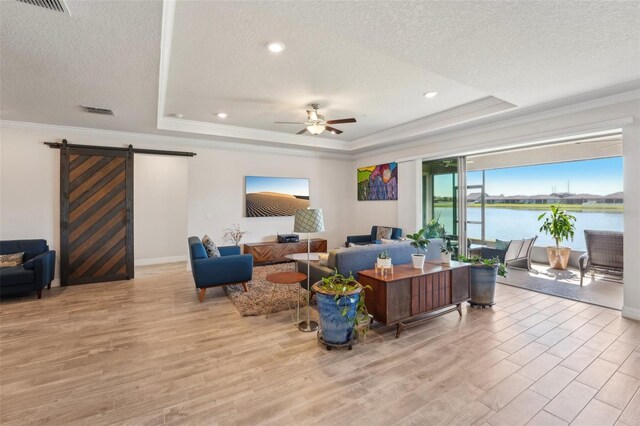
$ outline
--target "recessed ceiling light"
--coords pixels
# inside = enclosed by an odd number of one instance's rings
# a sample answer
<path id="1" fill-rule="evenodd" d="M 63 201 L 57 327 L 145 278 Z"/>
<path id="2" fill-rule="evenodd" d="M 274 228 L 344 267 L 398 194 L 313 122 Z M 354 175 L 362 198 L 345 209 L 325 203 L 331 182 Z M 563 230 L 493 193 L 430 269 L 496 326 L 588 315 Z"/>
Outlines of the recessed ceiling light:
<path id="1" fill-rule="evenodd" d="M 433 98 L 438 95 L 438 92 L 436 91 L 428 91 L 423 94 L 424 97 L 429 98 Z"/>
<path id="2" fill-rule="evenodd" d="M 227 118 L 228 114 L 223 112 L 222 112 L 215 114 L 218 116 L 216 117 L 223 118 Z"/>
<path id="3" fill-rule="evenodd" d="M 267 44 L 267 48 L 270 49 L 268 50 L 274 53 L 278 53 L 282 52 L 285 48 L 285 46 L 283 43 L 277 42 L 271 42 Z"/>

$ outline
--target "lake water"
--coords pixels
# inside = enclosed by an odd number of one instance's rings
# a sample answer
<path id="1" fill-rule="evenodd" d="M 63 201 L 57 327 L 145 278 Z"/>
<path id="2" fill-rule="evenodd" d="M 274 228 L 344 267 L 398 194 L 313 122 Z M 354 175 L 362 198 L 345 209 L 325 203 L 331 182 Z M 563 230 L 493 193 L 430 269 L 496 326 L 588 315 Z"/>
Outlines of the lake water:
<path id="1" fill-rule="evenodd" d="M 555 245 L 554 241 L 545 234 L 539 232 L 541 223 L 537 221 L 538 216 L 545 211 L 536 210 L 499 208 L 486 208 L 485 213 L 486 218 L 485 233 L 486 238 L 490 240 L 500 239 L 509 240 L 527 238 L 538 235 L 536 246 Z M 586 247 L 584 237 L 584 229 L 595 230 L 623 231 L 623 212 L 570 212 L 576 219 L 576 229 L 574 241 L 570 241 L 564 244 L 574 249 L 585 251 Z M 436 215 L 440 213 L 440 223 L 451 223 L 451 210 L 447 208 L 436 208 Z M 481 216 L 481 209 L 477 207 L 468 207 L 467 212 L 467 220 L 474 221 L 479 221 Z M 481 225 L 468 224 L 467 233 L 470 238 L 481 238 Z"/>

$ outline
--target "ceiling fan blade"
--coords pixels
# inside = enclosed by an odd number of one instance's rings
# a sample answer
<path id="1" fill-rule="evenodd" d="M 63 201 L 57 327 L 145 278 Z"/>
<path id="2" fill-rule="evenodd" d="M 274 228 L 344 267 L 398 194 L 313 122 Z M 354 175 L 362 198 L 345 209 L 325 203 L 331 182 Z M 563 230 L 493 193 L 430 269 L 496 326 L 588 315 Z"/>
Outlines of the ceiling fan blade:
<path id="1" fill-rule="evenodd" d="M 357 119 L 353 118 L 347 118 L 345 119 L 329 120 L 325 123 L 330 124 L 338 124 L 351 123 L 355 123 Z"/>
<path id="2" fill-rule="evenodd" d="M 285 122 L 277 121 L 273 123 L 278 124 L 305 124 L 307 123 L 301 122 Z"/>
<path id="3" fill-rule="evenodd" d="M 315 110 L 307 110 L 308 116 L 310 121 L 311 120 L 318 120 L 317 111 Z"/>
<path id="4" fill-rule="evenodd" d="M 305 128 L 300 131 L 296 133 L 298 134 L 303 134 L 307 132 L 307 129 Z"/>
<path id="5" fill-rule="evenodd" d="M 325 129 L 330 132 L 336 134 L 340 134 L 344 132 L 340 130 L 327 125 Z"/>

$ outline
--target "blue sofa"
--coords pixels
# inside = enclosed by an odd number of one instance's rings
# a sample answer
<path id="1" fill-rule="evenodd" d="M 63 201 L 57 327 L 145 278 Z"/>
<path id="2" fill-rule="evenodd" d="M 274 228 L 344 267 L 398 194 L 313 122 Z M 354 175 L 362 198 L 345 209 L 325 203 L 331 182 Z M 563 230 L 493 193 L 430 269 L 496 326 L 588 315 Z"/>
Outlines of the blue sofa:
<path id="1" fill-rule="evenodd" d="M 416 253 L 416 249 L 408 242 L 402 242 L 383 244 L 376 244 L 332 250 L 329 253 L 326 267 L 316 262 L 311 261 L 309 270 L 310 276 L 310 282 L 314 283 L 325 277 L 332 275 L 336 269 L 338 273 L 347 276 L 352 272 L 356 280 L 358 276 L 357 272 L 368 269 L 373 269 L 377 258 L 380 253 L 386 250 L 390 256 L 394 265 L 406 264 L 412 262 L 411 255 Z M 440 260 L 440 246 L 444 240 L 435 238 L 431 240 L 426 252 L 420 251 L 425 254 L 425 261 L 429 261 Z M 304 260 L 297 262 L 298 271 L 307 274 L 307 262 Z"/>
<path id="2" fill-rule="evenodd" d="M 248 291 L 247 284 L 252 279 L 253 265 L 253 256 L 249 254 L 241 255 L 239 246 L 228 246 L 218 247 L 221 257 L 209 258 L 204 246 L 199 237 L 191 236 L 188 240 L 192 273 L 196 287 L 199 291 L 199 302 L 203 301 L 207 288 L 224 285 L 237 284 L 242 284 L 245 291 Z"/>
<path id="3" fill-rule="evenodd" d="M 372 244 L 381 242 L 377 238 L 377 232 L 378 226 L 373 226 L 370 234 L 363 235 L 359 235 L 347 236 L 347 240 L 345 246 L 348 247 L 352 244 L 359 245 L 365 245 Z M 392 228 L 392 234 L 390 239 L 397 240 L 401 238 L 402 234 L 402 228 Z"/>
<path id="4" fill-rule="evenodd" d="M 0 296 L 27 294 L 33 291 L 37 293 L 38 300 L 41 298 L 43 287 L 50 288 L 54 277 L 55 265 L 55 251 L 49 249 L 46 240 L 40 239 L 35 239 L 31 240 L 10 240 L 0 241 L 0 254 L 8 254 L 24 252 L 24 262 L 22 266 L 4 268 L 0 269 Z"/>

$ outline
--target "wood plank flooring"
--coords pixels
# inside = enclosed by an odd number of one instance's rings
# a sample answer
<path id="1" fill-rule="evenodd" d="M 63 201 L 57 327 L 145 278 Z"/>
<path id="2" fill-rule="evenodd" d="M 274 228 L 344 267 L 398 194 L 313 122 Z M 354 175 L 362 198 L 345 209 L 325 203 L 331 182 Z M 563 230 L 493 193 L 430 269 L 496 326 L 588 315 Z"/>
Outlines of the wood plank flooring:
<path id="1" fill-rule="evenodd" d="M 268 317 L 241 317 L 221 289 L 208 291 L 204 302 L 199 304 L 190 273 L 180 264 L 137 268 L 135 280 L 45 290 L 40 301 L 34 296 L 0 303 L 0 421 L 4 425 L 198 424 L 215 425 L 294 424 L 417 425 L 455 424 L 502 425 L 640 425 L 640 324 L 621 318 L 619 312 L 499 284 L 496 305 L 491 309 L 466 309 L 462 319 L 455 312 L 407 330 L 396 340 L 394 328 L 375 325 L 366 342 L 351 350 L 326 350 L 316 342 L 315 335 L 296 331 L 286 311 Z"/>

